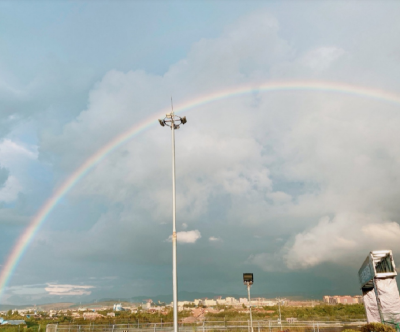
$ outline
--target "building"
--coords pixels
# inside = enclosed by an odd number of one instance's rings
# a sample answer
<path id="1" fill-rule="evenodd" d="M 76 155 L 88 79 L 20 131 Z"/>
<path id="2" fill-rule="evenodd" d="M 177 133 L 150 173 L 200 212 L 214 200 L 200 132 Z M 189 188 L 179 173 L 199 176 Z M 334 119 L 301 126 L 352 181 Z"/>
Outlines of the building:
<path id="1" fill-rule="evenodd" d="M 239 301 L 240 304 L 243 304 L 247 305 L 248 303 L 248 299 L 246 298 L 240 298 Z"/>
<path id="2" fill-rule="evenodd" d="M 152 299 L 148 299 L 148 301 L 147 299 L 145 305 L 142 305 L 142 308 L 147 310 L 151 309 L 154 305 Z"/>
<path id="3" fill-rule="evenodd" d="M 273 300 L 269 300 L 264 298 L 254 298 L 250 300 L 253 307 L 255 306 L 259 307 L 268 306 L 273 306 L 277 305 L 277 302 Z"/>
<path id="4" fill-rule="evenodd" d="M 205 306 L 213 306 L 217 305 L 217 301 L 213 299 L 204 299 L 206 300 L 202 301 Z"/>
<path id="5" fill-rule="evenodd" d="M 120 303 L 118 304 L 114 304 L 113 309 L 113 311 L 124 311 L 124 308 L 122 308 L 122 304 Z"/>
<path id="6" fill-rule="evenodd" d="M 227 305 L 233 305 L 238 303 L 238 300 L 233 297 L 226 297 L 225 301 Z"/>
<path id="7" fill-rule="evenodd" d="M 204 304 L 202 303 L 204 302 L 200 299 L 196 299 L 195 298 L 194 303 L 196 306 Z"/>
<path id="8" fill-rule="evenodd" d="M 358 304 L 363 303 L 362 298 L 362 296 L 350 296 L 347 295 L 343 296 L 324 296 L 323 299 L 324 303 L 335 305 L 333 304 Z"/>
<path id="9" fill-rule="evenodd" d="M 358 296 L 353 296 L 353 298 L 355 298 L 359 301 L 356 303 L 362 304 L 363 302 L 363 297 L 360 295 L 356 295 Z"/>
<path id="10" fill-rule="evenodd" d="M 226 299 L 219 298 L 218 300 L 217 298 L 217 304 L 220 305 L 226 305 L 227 304 Z"/>

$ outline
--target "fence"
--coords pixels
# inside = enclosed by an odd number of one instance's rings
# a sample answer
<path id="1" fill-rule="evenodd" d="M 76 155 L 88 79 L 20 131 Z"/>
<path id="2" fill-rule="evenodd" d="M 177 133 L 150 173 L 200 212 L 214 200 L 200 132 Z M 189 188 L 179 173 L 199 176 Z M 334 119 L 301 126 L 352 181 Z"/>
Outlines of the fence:
<path id="1" fill-rule="evenodd" d="M 281 331 L 290 332 L 340 332 L 345 328 L 357 329 L 362 325 L 367 323 L 364 321 L 339 322 L 315 321 L 296 321 L 291 323 L 283 322 L 280 324 L 276 321 L 257 320 L 259 321 L 253 321 L 253 332 L 277 332 Z M 46 332 L 164 332 L 173 331 L 173 323 L 138 323 L 126 324 L 102 325 L 91 324 L 85 325 L 65 325 L 49 324 L 46 328 Z M 179 330 L 186 332 L 199 332 L 222 331 L 236 331 L 234 332 L 244 331 L 251 332 L 250 321 L 203 321 L 192 323 L 179 323 Z"/>

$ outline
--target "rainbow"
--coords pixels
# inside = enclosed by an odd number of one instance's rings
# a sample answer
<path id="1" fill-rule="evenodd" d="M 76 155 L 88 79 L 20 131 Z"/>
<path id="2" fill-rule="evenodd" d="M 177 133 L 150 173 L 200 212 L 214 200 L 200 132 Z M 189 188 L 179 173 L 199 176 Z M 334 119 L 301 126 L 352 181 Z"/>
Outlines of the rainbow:
<path id="1" fill-rule="evenodd" d="M 23 233 L 18 239 L 15 245 L 12 249 L 0 273 L 0 300 L 4 292 L 6 287 L 10 279 L 29 245 L 43 223 L 58 203 L 71 189 L 76 184 L 92 169 L 109 154 L 129 140 L 144 131 L 151 126 L 157 124 L 158 116 L 163 117 L 168 110 L 164 110 L 146 119 L 113 139 L 108 143 L 92 155 L 65 180 L 61 185 L 43 205 Z M 248 85 L 221 91 L 198 97 L 174 108 L 176 113 L 185 112 L 200 106 L 233 96 L 238 96 L 250 93 L 259 92 L 290 91 L 310 91 L 334 93 L 343 93 L 355 96 L 364 97 L 394 104 L 400 105 L 400 97 L 394 94 L 381 90 L 335 82 L 311 81 L 281 81 L 277 82 L 269 82 L 256 87 Z"/>

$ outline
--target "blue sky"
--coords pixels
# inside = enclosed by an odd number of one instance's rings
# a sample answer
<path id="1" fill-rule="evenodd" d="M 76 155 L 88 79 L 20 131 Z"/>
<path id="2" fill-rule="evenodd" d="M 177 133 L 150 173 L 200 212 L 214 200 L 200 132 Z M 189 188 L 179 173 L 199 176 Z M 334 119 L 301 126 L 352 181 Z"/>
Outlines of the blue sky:
<path id="1" fill-rule="evenodd" d="M 200 96 L 245 85 L 257 86 L 274 81 L 335 81 L 399 94 L 400 48 L 397 2 L 317 1 L 53 1 L 21 2 L 1 1 L 0 10 L 0 268 L 31 219 L 56 188 L 95 151 L 128 128 L 169 106 L 171 94 L 177 105 Z M 305 91 L 282 91 L 274 93 L 257 93 L 229 98 L 188 111 L 188 124 L 177 133 L 178 254 L 180 290 L 224 294 L 244 294 L 240 273 L 251 270 L 257 277 L 252 293 L 267 296 L 298 295 L 317 298 L 325 294 L 358 294 L 357 270 L 369 250 L 392 249 L 399 256 L 397 241 L 400 234 L 398 200 L 400 152 L 397 147 L 400 106 L 350 95 Z M 12 304 L 86 300 L 171 294 L 171 219 L 170 138 L 167 130 L 153 126 L 105 158 L 65 196 L 43 225 L 18 266 L 0 302 Z"/>

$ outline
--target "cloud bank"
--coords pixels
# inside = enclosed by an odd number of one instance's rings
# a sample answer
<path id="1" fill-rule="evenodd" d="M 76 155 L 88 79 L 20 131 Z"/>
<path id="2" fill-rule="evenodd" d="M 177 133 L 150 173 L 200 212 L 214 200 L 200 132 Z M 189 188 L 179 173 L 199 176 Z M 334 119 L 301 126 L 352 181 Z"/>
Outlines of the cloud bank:
<path id="1" fill-rule="evenodd" d="M 60 284 L 48 284 L 48 285 L 45 289 L 49 294 L 50 295 L 71 296 L 91 295 L 91 292 L 89 289 L 95 288 L 93 286 L 87 285 L 72 285 L 64 284 L 66 285 Z"/>
<path id="2" fill-rule="evenodd" d="M 84 96 L 82 107 L 71 112 L 58 98 L 60 92 L 49 88 L 57 107 L 46 98 L 41 99 L 43 80 L 22 92 L 15 88 L 0 86 L 10 96 L 6 103 L 21 111 L 2 120 L 9 134 L 0 146 L 0 199 L 5 204 L 0 221 L 14 226 L 33 214 L 64 180 L 92 154 L 121 133 L 163 109 L 168 109 L 171 95 L 177 105 L 221 91 L 232 91 L 241 86 L 254 86 L 253 93 L 236 95 L 191 109 L 185 114 L 189 122 L 176 133 L 178 243 L 192 245 L 178 246 L 181 289 L 209 289 L 211 284 L 219 291 L 236 292 L 238 275 L 250 267 L 283 292 L 307 288 L 310 284 L 323 290 L 341 288 L 350 291 L 358 291 L 356 283 L 337 282 L 345 269 L 348 276 L 355 276 L 359 265 L 370 250 L 390 248 L 400 255 L 395 239 L 400 235 L 400 192 L 399 105 L 344 93 L 286 90 L 263 93 L 257 88 L 265 82 L 300 81 L 332 81 L 398 92 L 400 64 L 398 55 L 400 26 L 395 11 L 370 4 L 363 9 L 350 3 L 319 3 L 316 8 L 302 7 L 302 15 L 289 18 L 287 9 L 280 15 L 264 9 L 240 16 L 215 35 L 197 39 L 179 61 L 174 61 L 161 75 L 132 65 L 130 71 L 107 68 L 89 88 L 84 82 L 78 92 L 76 81 L 71 79 L 71 95 Z M 18 275 L 20 284 L 58 280 L 59 284 L 49 282 L 46 291 L 53 296 L 73 295 L 99 297 L 138 292 L 166 293 L 170 289 L 171 175 L 170 132 L 156 124 L 111 153 L 88 173 L 59 204 L 33 242 L 21 267 L 25 271 L 46 271 L 46 276 L 39 273 L 28 283 L 26 272 Z M 19 143 L 15 127 L 19 120 L 27 118 L 25 100 L 35 104 L 31 115 L 37 138 L 33 145 Z M 95 270 L 96 286 L 73 286 L 89 284 Z M 259 288 L 267 292 L 271 287 L 264 282 Z M 110 269 L 119 279 L 109 281 Z M 43 119 L 38 115 L 43 108 L 47 110 Z M 69 75 L 63 71 L 58 76 L 60 80 Z M 18 232 L 15 227 L 9 232 L 15 237 Z M 46 256 L 46 260 L 38 261 L 33 258 Z M 381 23 L 372 27 L 371 21 Z"/>
<path id="3" fill-rule="evenodd" d="M 177 132 L 178 214 L 186 224 L 199 230 L 178 232 L 178 242 L 194 243 L 213 228 L 222 229 L 223 223 L 240 234 L 245 228 L 257 233 L 260 239 L 266 235 L 285 239 L 267 252 L 251 253 L 252 261 L 263 269 L 266 261 L 281 262 L 285 265 L 278 269 L 305 269 L 326 262 L 345 264 L 350 252 L 358 259 L 360 253 L 393 243 L 375 236 L 373 230 L 381 229 L 384 235 L 397 232 L 398 208 L 396 202 L 400 195 L 397 184 L 400 154 L 395 142 L 400 138 L 396 128 L 400 121 L 398 106 L 347 95 L 316 92 L 285 92 L 264 94 L 256 93 L 201 106 L 187 115 L 189 123 Z M 354 81 L 361 69 L 357 66 L 358 58 L 367 56 L 345 45 L 319 45 L 303 52 L 295 49 L 279 33 L 279 21 L 268 13 L 263 11 L 243 17 L 216 39 L 204 39 L 194 44 L 186 58 L 173 65 L 163 76 L 152 75 L 140 70 L 127 72 L 109 71 L 90 93 L 89 105 L 77 118 L 64 126 L 62 133 L 42 138 L 41 146 L 48 154 L 57 155 L 57 166 L 72 170 L 88 155 L 152 111 L 164 108 L 171 92 L 179 99 L 189 100 L 197 96 L 253 82 L 256 92 L 258 82 L 288 79 L 339 80 L 368 86 L 369 80 Z M 122 231 L 116 230 L 110 220 L 118 220 L 122 229 L 129 233 L 136 227 L 143 230 L 145 218 L 162 223 L 169 214 L 170 204 L 168 133 L 155 127 L 132 141 L 106 159 L 75 188 L 71 195 L 77 199 L 99 196 L 122 209 L 108 209 L 88 231 L 97 250 L 103 252 L 101 244 L 105 234 L 119 237 Z M 204 218 L 212 218 L 220 212 L 225 216 L 218 223 L 201 225 L 199 221 Z M 123 241 L 114 247 L 117 251 L 126 249 L 128 244 Z M 209 234 L 209 241 L 214 242 L 218 239 Z M 221 202 L 217 208 L 213 203 L 216 199 Z M 391 76 L 385 76 L 387 82 L 395 79 Z M 134 205 L 125 204 L 134 197 Z M 135 221 L 128 225 L 132 215 Z"/>

